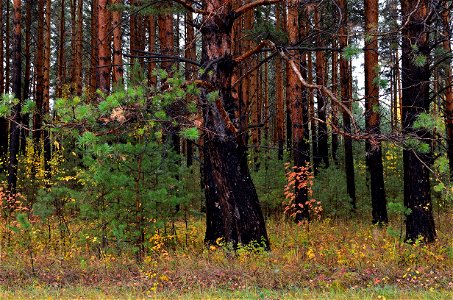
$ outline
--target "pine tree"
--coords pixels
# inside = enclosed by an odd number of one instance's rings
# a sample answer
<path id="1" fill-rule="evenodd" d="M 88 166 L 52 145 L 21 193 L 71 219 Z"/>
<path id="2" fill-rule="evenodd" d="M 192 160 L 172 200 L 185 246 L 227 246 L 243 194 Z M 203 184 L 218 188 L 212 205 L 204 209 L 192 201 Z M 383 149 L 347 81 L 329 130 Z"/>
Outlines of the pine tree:
<path id="1" fill-rule="evenodd" d="M 378 83 L 379 78 L 378 47 L 377 32 L 378 34 L 378 0 L 365 0 L 365 29 L 367 42 L 365 46 L 365 103 L 366 109 L 365 113 L 366 119 L 366 131 L 373 134 L 380 134 L 379 88 Z M 368 170 L 370 174 L 371 186 L 372 214 L 372 222 L 375 224 L 388 223 L 386 205 L 386 200 L 384 184 L 381 143 L 378 140 L 373 143 L 366 141 L 366 158 Z"/>
<path id="2" fill-rule="evenodd" d="M 429 111 L 430 101 L 429 89 L 430 73 L 429 59 L 430 51 L 429 32 L 427 31 L 428 1 L 420 1 L 420 3 L 408 0 L 401 0 L 401 13 L 404 21 L 407 25 L 402 28 L 402 86 L 403 92 L 402 104 L 403 132 L 407 135 L 411 135 L 420 141 L 432 138 L 430 132 L 424 129 L 414 128 L 414 122 L 421 113 Z M 415 148 L 408 148 L 403 151 L 404 181 L 404 205 L 411 211 L 407 214 L 406 223 L 406 241 L 414 242 L 421 237 L 426 242 L 434 242 L 436 234 L 432 211 L 430 179 L 430 167 L 432 160 L 431 150 L 425 151 Z"/>
<path id="3" fill-rule="evenodd" d="M 14 195 L 16 192 L 17 180 L 18 160 L 17 156 L 18 156 L 20 137 L 20 116 L 22 101 L 22 61 L 21 48 L 22 44 L 21 23 L 21 12 L 22 4 L 21 0 L 14 0 L 13 5 L 14 16 L 13 49 L 13 57 L 12 64 L 13 68 L 12 77 L 12 90 L 14 97 L 19 101 L 13 106 L 12 117 L 10 124 L 9 162 L 8 169 L 8 191 Z"/>

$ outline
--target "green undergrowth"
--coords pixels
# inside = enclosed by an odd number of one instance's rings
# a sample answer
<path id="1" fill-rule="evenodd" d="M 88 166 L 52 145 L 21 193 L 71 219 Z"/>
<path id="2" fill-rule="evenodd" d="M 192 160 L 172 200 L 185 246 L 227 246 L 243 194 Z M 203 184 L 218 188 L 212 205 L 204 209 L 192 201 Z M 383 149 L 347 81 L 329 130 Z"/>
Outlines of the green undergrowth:
<path id="1" fill-rule="evenodd" d="M 0 289 L 0 298 L 5 299 L 111 299 L 222 299 L 346 299 L 437 299 L 453 299 L 453 291 L 446 291 L 404 290 L 394 286 L 387 286 L 354 290 L 330 290 L 326 291 L 305 289 L 274 290 L 252 287 L 247 289 L 239 290 L 210 289 L 208 290 L 196 289 L 192 291 L 181 292 L 175 291 L 162 291 L 150 293 L 139 289 L 115 287 L 111 288 L 91 287 L 80 286 L 60 288 L 50 287 L 44 288 L 40 287 L 31 286 L 26 288 L 11 290 Z"/>

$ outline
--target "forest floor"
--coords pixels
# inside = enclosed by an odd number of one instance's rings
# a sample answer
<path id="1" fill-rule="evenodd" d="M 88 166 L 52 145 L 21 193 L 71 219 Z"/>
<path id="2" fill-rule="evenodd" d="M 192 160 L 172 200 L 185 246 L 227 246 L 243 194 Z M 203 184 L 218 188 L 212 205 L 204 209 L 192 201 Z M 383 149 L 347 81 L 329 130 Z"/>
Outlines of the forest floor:
<path id="1" fill-rule="evenodd" d="M 417 243 L 411 245 L 401 242 L 401 219 L 397 218 L 386 228 L 380 228 L 356 219 L 346 220 L 334 220 L 328 219 L 311 223 L 309 228 L 282 220 L 268 220 L 268 229 L 273 251 L 267 252 L 258 246 L 238 249 L 236 253 L 223 244 L 206 248 L 203 243 L 203 219 L 191 220 L 188 227 L 178 227 L 177 237 L 166 237 L 156 234 L 149 240 L 149 253 L 139 265 L 132 254 L 116 254 L 92 250 L 97 248 L 73 240 L 72 244 L 64 246 L 39 242 L 38 234 L 28 243 L 19 242 L 7 248 L 0 249 L 0 299 L 72 299 L 76 298 L 93 299 L 155 298 L 160 299 L 372 299 L 453 299 L 453 237 L 451 229 L 453 213 L 447 213 L 437 218 L 438 242 L 428 245 Z M 33 256 L 33 269 L 31 263 L 30 249 Z"/>

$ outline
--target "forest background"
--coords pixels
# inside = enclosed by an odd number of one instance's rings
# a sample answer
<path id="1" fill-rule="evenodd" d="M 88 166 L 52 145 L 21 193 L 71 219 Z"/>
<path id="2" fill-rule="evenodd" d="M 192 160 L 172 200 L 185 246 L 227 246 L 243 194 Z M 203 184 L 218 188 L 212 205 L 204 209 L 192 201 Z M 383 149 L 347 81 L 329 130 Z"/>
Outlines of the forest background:
<path id="1" fill-rule="evenodd" d="M 113 297 L 250 297 L 447 297 L 451 296 L 453 247 L 451 232 L 453 157 L 452 1 L 339 0 L 321 1 L 278 0 L 134 1 L 109 0 L 0 1 L 0 94 L 0 197 L 1 201 L 0 290 L 5 298 L 15 296 L 98 297 L 98 293 Z"/>

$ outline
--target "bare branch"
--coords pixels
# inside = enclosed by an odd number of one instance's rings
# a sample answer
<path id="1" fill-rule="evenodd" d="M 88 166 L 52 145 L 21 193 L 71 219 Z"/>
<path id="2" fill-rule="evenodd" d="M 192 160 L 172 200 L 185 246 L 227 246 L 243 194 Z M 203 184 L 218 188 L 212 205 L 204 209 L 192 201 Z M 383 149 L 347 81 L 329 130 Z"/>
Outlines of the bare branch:
<path id="1" fill-rule="evenodd" d="M 273 42 L 266 40 L 268 41 L 263 41 L 270 47 L 276 50 L 281 57 L 288 62 L 290 67 L 296 75 L 303 86 L 310 89 L 316 89 L 320 91 L 324 94 L 331 98 L 331 100 L 337 103 L 351 118 L 355 132 L 359 131 L 357 125 L 355 121 L 352 113 L 344 103 L 338 99 L 330 89 L 325 86 L 321 85 L 311 84 L 306 81 L 303 77 L 299 69 L 294 61 L 286 55 L 282 49 L 278 49 Z"/>
<path id="2" fill-rule="evenodd" d="M 262 48 L 267 45 L 267 43 L 263 41 L 255 48 L 235 58 L 234 59 L 235 63 L 240 63 L 245 60 L 249 58 L 251 56 L 255 54 L 260 52 Z"/>
<path id="3" fill-rule="evenodd" d="M 139 50 L 133 50 L 136 52 L 144 54 L 142 55 L 122 54 L 126 57 L 136 58 L 155 59 L 166 59 L 172 61 L 177 61 L 182 62 L 189 63 L 196 66 L 201 67 L 201 65 L 199 62 L 183 57 L 172 55 L 166 55 L 159 53 L 145 51 Z"/>

